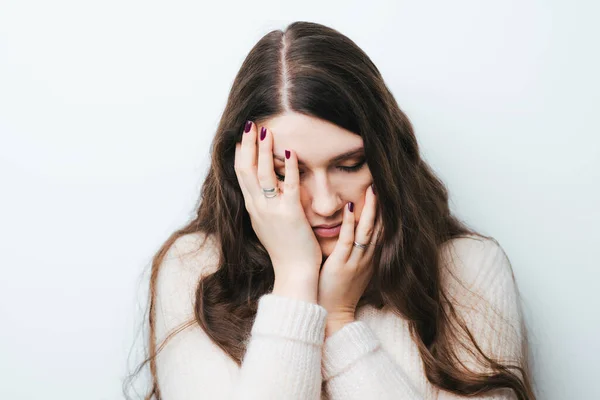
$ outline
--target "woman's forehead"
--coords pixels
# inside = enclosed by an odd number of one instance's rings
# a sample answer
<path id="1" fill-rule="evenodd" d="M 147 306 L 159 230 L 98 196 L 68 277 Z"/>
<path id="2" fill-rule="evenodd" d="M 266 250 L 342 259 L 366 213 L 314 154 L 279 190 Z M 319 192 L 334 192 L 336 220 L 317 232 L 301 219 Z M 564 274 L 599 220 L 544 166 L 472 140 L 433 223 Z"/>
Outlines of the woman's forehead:
<path id="1" fill-rule="evenodd" d="M 286 149 L 292 149 L 297 153 L 299 160 L 309 165 L 319 165 L 330 161 L 337 156 L 362 148 L 363 142 L 361 137 L 332 123 L 313 117 L 291 112 L 283 114 L 258 122 L 258 128 L 265 126 L 272 133 L 274 140 L 274 154 L 277 159 L 281 159 Z M 360 156 L 360 152 L 353 155 Z"/>

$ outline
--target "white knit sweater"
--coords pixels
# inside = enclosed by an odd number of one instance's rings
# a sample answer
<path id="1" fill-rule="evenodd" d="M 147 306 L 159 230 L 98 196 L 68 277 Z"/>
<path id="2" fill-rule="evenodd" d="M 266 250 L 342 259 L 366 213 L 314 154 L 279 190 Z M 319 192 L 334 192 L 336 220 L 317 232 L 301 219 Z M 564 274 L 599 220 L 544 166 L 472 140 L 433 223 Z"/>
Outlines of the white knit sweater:
<path id="1" fill-rule="evenodd" d="M 379 400 L 396 399 L 415 400 L 430 399 L 447 400 L 464 398 L 439 389 L 427 381 L 418 348 L 410 335 L 407 322 L 386 307 L 380 311 L 369 305 L 357 309 L 355 322 L 347 325 L 325 340 L 324 334 L 327 311 L 319 305 L 266 293 L 260 300 L 242 366 L 238 367 L 221 349 L 214 344 L 196 323 L 170 339 L 157 357 L 158 381 L 163 400 L 276 399 L 307 399 Z M 505 360 L 518 360 L 521 356 L 522 332 L 521 311 L 511 266 L 502 248 L 493 241 L 473 237 L 453 240 L 442 248 L 443 261 L 442 280 L 455 306 L 486 354 Z M 189 234 L 178 239 L 168 252 L 159 270 L 156 297 L 156 338 L 160 344 L 169 332 L 192 318 L 196 287 L 201 276 L 213 271 L 219 261 L 213 237 L 202 246 L 204 234 Z M 511 390 L 503 389 L 474 399 L 517 399 Z M 461 361 L 475 369 L 472 357 L 467 350 L 461 350 Z"/>

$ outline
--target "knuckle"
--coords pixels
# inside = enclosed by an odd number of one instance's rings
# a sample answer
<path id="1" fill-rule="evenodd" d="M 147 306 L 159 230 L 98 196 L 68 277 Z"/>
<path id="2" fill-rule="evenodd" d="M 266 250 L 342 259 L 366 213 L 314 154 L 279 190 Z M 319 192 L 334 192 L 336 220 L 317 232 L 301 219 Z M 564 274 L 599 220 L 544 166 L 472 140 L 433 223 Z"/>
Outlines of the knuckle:
<path id="1" fill-rule="evenodd" d="M 260 182 L 266 182 L 270 180 L 270 174 L 263 170 L 259 169 L 257 176 Z"/>
<path id="2" fill-rule="evenodd" d="M 240 167 L 239 170 L 242 176 L 251 176 L 252 171 L 252 167 L 246 166 L 242 166 L 244 167 Z"/>
<path id="3" fill-rule="evenodd" d="M 284 187 L 285 189 L 290 191 L 294 191 L 298 189 L 298 183 L 294 181 L 287 180 L 285 181 L 284 182 Z"/>
<path id="4" fill-rule="evenodd" d="M 342 245 L 348 247 L 349 247 L 353 245 L 353 240 L 349 239 L 350 238 L 346 238 L 342 240 Z"/>

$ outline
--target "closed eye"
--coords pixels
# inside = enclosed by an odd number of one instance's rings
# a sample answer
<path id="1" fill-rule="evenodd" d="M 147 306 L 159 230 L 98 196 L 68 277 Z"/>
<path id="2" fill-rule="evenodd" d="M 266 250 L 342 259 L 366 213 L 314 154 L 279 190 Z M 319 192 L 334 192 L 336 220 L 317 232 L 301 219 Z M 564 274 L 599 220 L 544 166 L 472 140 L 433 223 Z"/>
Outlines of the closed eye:
<path id="1" fill-rule="evenodd" d="M 365 164 L 366 160 L 364 160 L 359 163 L 355 165 L 351 166 L 340 166 L 336 167 L 338 170 L 349 173 L 355 172 L 361 169 Z M 285 177 L 286 176 L 282 175 L 276 173 L 276 176 L 279 181 L 284 181 Z M 302 177 L 303 173 L 301 170 L 299 173 L 300 177 Z"/>

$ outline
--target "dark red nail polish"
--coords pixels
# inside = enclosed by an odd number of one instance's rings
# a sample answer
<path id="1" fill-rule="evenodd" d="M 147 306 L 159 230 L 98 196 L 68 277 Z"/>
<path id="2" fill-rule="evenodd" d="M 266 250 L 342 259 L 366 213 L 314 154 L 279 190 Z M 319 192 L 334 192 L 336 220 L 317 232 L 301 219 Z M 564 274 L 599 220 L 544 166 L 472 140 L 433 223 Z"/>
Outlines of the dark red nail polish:
<path id="1" fill-rule="evenodd" d="M 289 159 L 291 155 L 291 152 L 289 150 L 285 150 L 285 155 L 286 159 Z"/>
<path id="2" fill-rule="evenodd" d="M 245 128 L 244 127 L 244 132 L 247 133 L 251 130 L 252 124 L 252 122 L 250 121 L 246 121 Z"/>
<path id="3" fill-rule="evenodd" d="M 265 127 L 262 127 L 261 129 L 260 138 L 261 142 L 266 136 L 266 132 L 267 132 Z"/>
<path id="4" fill-rule="evenodd" d="M 349 202 L 348 204 L 348 208 L 350 212 L 353 212 L 354 208 L 354 206 L 353 202 Z"/>

